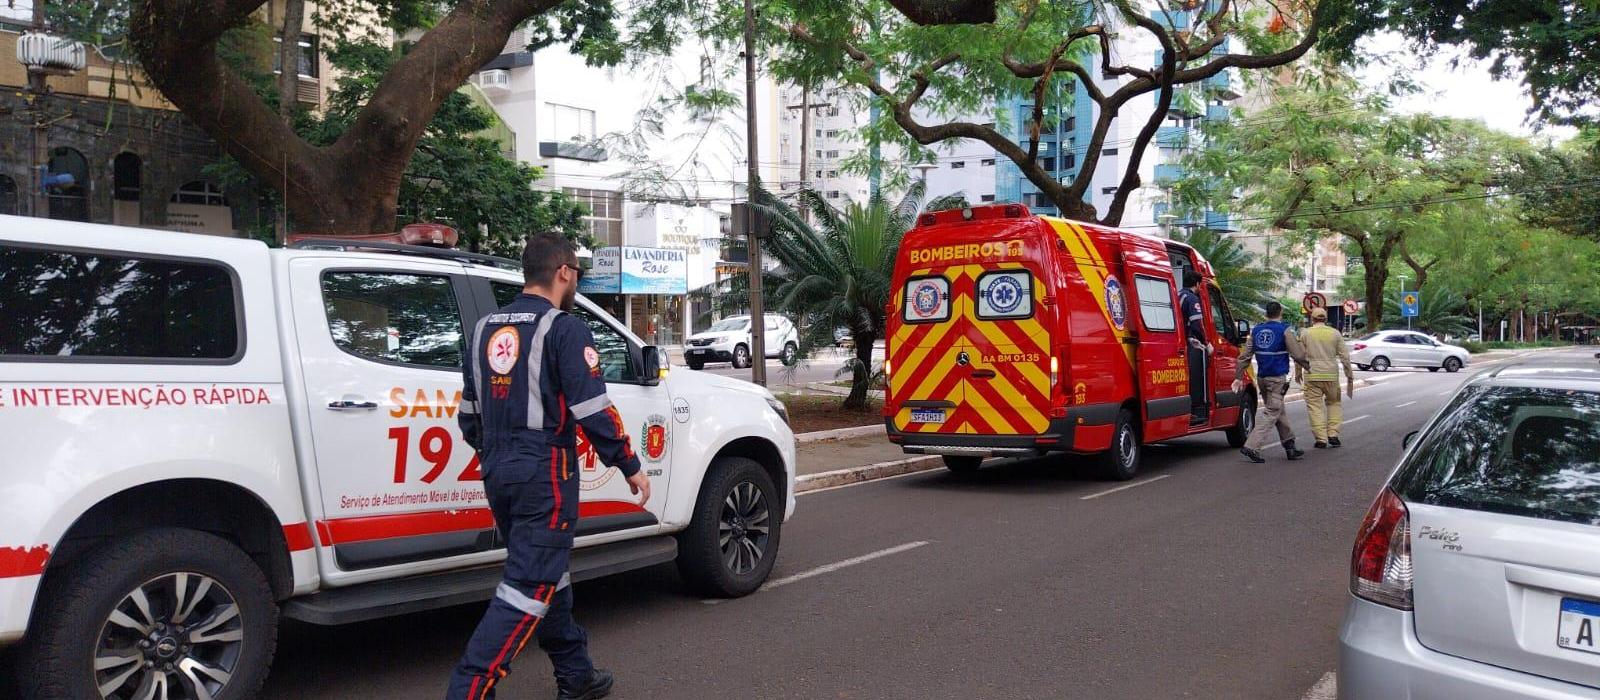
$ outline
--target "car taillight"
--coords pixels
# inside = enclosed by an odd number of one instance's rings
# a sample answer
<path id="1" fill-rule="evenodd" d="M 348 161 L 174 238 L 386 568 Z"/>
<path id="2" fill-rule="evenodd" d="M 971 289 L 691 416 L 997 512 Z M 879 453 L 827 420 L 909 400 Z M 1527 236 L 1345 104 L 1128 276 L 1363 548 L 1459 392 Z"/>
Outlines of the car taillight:
<path id="1" fill-rule="evenodd" d="M 1409 519 L 1407 507 L 1392 490 L 1385 488 L 1370 508 L 1362 525 L 1353 551 L 1351 570 L 1351 591 L 1356 596 L 1369 601 L 1404 610 L 1413 610 L 1413 574 L 1409 538 Z"/>
<path id="2" fill-rule="evenodd" d="M 1364 349 L 1368 346 L 1363 343 L 1357 343 L 1352 346 L 1355 351 L 1359 351 Z"/>

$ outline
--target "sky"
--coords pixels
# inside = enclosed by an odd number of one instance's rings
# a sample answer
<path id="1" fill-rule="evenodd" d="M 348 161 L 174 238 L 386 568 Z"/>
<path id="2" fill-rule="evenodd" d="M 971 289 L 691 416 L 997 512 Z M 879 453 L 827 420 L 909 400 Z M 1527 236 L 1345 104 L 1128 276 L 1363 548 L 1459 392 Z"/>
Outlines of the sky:
<path id="1" fill-rule="evenodd" d="M 1409 113 L 1424 112 L 1481 120 L 1491 128 L 1526 135 L 1543 135 L 1560 140 L 1574 135 L 1575 131 L 1568 127 L 1547 127 L 1538 132 L 1524 121 L 1532 100 L 1518 79 L 1494 80 L 1489 75 L 1489 61 L 1475 61 L 1459 50 L 1446 48 L 1429 58 L 1424 58 L 1410 48 L 1401 36 L 1391 33 L 1382 33 L 1366 39 L 1361 47 L 1372 53 L 1392 54 L 1396 62 L 1391 67 L 1370 66 L 1361 73 L 1365 84 L 1378 85 L 1396 68 L 1416 68 L 1413 78 L 1424 88 L 1422 92 L 1397 98 L 1392 104 L 1397 110 Z M 1451 58 L 1462 58 L 1460 65 L 1451 68 Z"/>

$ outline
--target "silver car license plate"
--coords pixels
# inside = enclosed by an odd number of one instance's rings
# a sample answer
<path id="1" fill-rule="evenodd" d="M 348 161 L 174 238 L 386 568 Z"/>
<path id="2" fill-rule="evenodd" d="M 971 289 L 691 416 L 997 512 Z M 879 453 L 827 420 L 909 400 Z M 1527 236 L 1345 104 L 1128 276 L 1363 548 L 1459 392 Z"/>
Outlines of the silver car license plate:
<path id="1" fill-rule="evenodd" d="M 1600 602 L 1569 598 L 1563 598 L 1560 607 L 1557 640 L 1558 646 L 1568 649 L 1600 654 L 1600 645 L 1596 641 L 1600 636 Z"/>

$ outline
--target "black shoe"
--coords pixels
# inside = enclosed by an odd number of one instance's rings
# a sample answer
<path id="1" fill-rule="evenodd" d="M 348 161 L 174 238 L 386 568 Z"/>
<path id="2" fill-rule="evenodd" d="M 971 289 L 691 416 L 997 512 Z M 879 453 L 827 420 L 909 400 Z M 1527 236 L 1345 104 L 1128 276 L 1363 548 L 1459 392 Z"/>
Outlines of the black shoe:
<path id="1" fill-rule="evenodd" d="M 558 688 L 557 700 L 596 700 L 608 696 L 614 684 L 613 674 L 603 669 L 596 669 L 588 682 L 582 686 L 571 688 L 562 687 Z"/>
<path id="2" fill-rule="evenodd" d="M 1329 438 L 1328 443 L 1330 447 L 1337 448 L 1342 444 L 1339 437 L 1335 436 Z"/>
<path id="3" fill-rule="evenodd" d="M 1329 447 L 1329 443 L 1321 441 L 1314 442 L 1314 448 L 1319 449 L 1325 449 Z"/>
<path id="4" fill-rule="evenodd" d="M 1265 463 L 1265 459 L 1259 451 L 1247 447 L 1241 449 L 1240 452 L 1245 458 L 1254 463 Z"/>

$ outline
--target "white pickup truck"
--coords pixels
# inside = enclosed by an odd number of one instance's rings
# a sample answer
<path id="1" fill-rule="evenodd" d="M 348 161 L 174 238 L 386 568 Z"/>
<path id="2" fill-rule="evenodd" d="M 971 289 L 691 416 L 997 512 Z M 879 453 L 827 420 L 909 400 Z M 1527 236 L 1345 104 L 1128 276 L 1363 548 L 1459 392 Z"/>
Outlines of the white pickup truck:
<path id="1" fill-rule="evenodd" d="M 463 333 L 521 289 L 521 275 L 503 259 L 400 244 L 307 242 L 276 250 L 254 241 L 0 216 L 0 430 L 7 451 L 0 459 L 0 645 L 20 645 L 18 673 L 25 698 L 245 698 L 266 678 L 280 615 L 313 623 L 337 624 L 489 599 L 504 551 L 485 501 L 477 460 L 456 429 Z M 738 596 L 759 588 L 774 565 L 782 522 L 794 510 L 794 439 L 781 404 L 760 386 L 707 374 L 665 371 L 664 353 L 645 345 L 614 319 L 581 298 L 575 312 L 592 326 L 610 390 L 652 480 L 654 498 L 641 509 L 623 479 L 580 444 L 581 510 L 572 574 L 578 580 L 674 560 L 697 595 Z"/>

